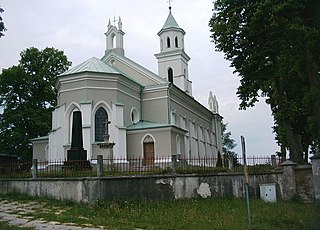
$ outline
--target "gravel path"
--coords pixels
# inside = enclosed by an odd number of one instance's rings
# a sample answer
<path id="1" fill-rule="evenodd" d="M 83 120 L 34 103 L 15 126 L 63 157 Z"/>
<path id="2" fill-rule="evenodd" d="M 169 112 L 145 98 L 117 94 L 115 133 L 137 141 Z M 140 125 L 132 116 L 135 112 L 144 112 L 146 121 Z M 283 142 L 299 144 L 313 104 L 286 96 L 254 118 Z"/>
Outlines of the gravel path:
<path id="1" fill-rule="evenodd" d="M 100 228 L 93 228 L 89 226 L 85 227 L 80 227 L 73 223 L 63 224 L 56 222 L 49 222 L 42 220 L 34 220 L 27 215 L 32 213 L 34 208 L 38 208 L 42 206 L 42 204 L 38 202 L 30 202 L 26 203 L 14 202 L 10 202 L 6 200 L 0 200 L 0 220 L 8 221 L 10 225 L 17 225 L 23 227 L 28 227 L 33 228 L 36 230 L 97 230 L 106 229 L 102 227 Z"/>

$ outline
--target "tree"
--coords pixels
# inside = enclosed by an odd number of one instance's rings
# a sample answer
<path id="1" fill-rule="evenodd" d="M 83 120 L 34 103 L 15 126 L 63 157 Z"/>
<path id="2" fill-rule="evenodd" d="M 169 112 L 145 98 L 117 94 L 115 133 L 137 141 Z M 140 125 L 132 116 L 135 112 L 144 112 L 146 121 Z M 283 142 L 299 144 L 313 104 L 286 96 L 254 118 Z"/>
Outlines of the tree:
<path id="1" fill-rule="evenodd" d="M 4 108 L 3 113 L 0 118 L 0 148 L 1 153 L 16 155 L 26 158 L 31 158 L 32 148 L 30 144 L 30 139 L 41 136 L 47 135 L 51 127 L 51 112 L 56 104 L 56 91 L 54 87 L 56 76 L 66 71 L 71 64 L 67 59 L 63 52 L 53 48 L 45 48 L 43 51 L 33 47 L 21 52 L 21 58 L 18 65 L 4 70 L 0 76 L 0 105 Z"/>
<path id="2" fill-rule="evenodd" d="M 222 123 L 221 127 L 222 139 L 223 148 L 224 158 L 230 159 L 233 158 L 233 165 L 237 165 L 238 164 L 237 155 L 234 151 L 232 151 L 236 146 L 235 140 L 231 138 L 231 131 L 228 131 L 227 133 L 227 123 Z"/>
<path id="3" fill-rule="evenodd" d="M 3 19 L 2 18 L 0 14 L 0 37 L 4 36 L 4 32 L 6 29 L 4 25 Z M 0 13 L 3 13 L 4 12 L 3 7 L 2 9 L 0 5 Z"/>
<path id="4" fill-rule="evenodd" d="M 214 7 L 215 11 L 209 23 L 214 41 L 218 51 L 224 51 L 226 59 L 231 61 L 231 65 L 240 76 L 240 84 L 237 94 L 241 101 L 239 109 L 245 109 L 254 105 L 261 96 L 266 98 L 266 102 L 270 105 L 275 122 L 274 129 L 278 143 L 283 146 L 289 148 L 291 160 L 301 164 L 305 153 L 305 160 L 310 145 L 318 149 L 320 141 L 320 60 L 319 56 L 320 48 L 319 44 L 320 34 L 320 1 L 314 0 L 301 1 L 297 0 L 282 0 L 278 1 L 266 0 L 255 0 L 251 1 L 241 0 L 236 1 L 228 0 L 216 0 Z"/>

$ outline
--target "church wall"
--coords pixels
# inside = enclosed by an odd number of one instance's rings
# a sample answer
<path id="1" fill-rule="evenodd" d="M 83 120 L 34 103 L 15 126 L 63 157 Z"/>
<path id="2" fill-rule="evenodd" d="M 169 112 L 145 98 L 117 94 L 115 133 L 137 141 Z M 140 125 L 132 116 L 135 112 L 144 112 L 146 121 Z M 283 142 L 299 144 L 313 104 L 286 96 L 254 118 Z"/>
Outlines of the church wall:
<path id="1" fill-rule="evenodd" d="M 188 138 L 190 149 L 190 153 L 186 152 L 186 157 L 214 157 L 217 153 L 215 144 L 211 137 L 217 135 L 216 130 L 212 129 L 214 128 L 212 124 L 214 120 L 214 115 L 204 107 L 190 98 L 185 96 L 179 89 L 175 88 L 170 91 L 170 110 L 172 122 L 179 127 L 187 130 L 190 134 L 190 138 Z"/>
<path id="2" fill-rule="evenodd" d="M 141 119 L 141 107 L 140 92 L 133 90 L 127 89 L 123 86 L 119 86 L 119 90 L 117 94 L 116 102 L 119 103 L 123 104 L 124 110 L 124 115 L 123 113 L 124 119 L 124 124 L 123 124 L 125 127 L 130 125 L 132 124 L 131 115 L 131 111 L 134 107 L 138 112 L 138 114 Z"/>
<path id="3" fill-rule="evenodd" d="M 58 90 L 59 88 L 59 104 L 63 104 L 67 108 L 73 104 L 82 111 L 83 119 L 83 127 L 84 147 L 87 151 L 89 159 L 95 156 L 100 150 L 94 142 L 94 114 L 96 109 L 101 105 L 106 105 L 109 107 L 108 116 L 111 122 L 110 129 L 110 140 L 116 142 L 115 151 L 115 155 L 126 156 L 126 137 L 125 130 L 122 130 L 125 125 L 131 125 L 131 110 L 134 106 L 140 114 L 140 96 L 141 86 L 135 82 L 119 74 L 80 73 L 75 75 L 65 76 L 59 78 Z M 71 127 L 69 119 L 71 111 L 64 110 L 61 115 L 61 111 L 54 114 L 58 118 L 62 120 L 66 119 L 65 126 L 58 130 L 53 131 L 50 135 L 50 140 L 52 148 L 52 159 L 58 158 L 66 158 L 67 151 L 70 147 L 70 129 Z M 56 121 L 53 119 L 53 126 L 57 126 Z"/>
<path id="4" fill-rule="evenodd" d="M 143 103 L 143 119 L 147 121 L 155 122 L 157 123 L 168 124 L 168 103 L 166 99 L 153 99 L 155 100 L 151 100 L 145 101 Z"/>
<path id="5" fill-rule="evenodd" d="M 32 141 L 33 151 L 33 159 L 37 159 L 39 161 L 45 161 L 48 153 L 47 152 L 47 148 L 49 141 L 47 138 L 46 140 L 34 141 Z"/>
<path id="6" fill-rule="evenodd" d="M 168 116 L 168 102 L 167 89 L 163 88 L 158 90 L 156 89 L 152 90 L 144 91 L 142 97 L 142 102 L 143 115 L 142 119 L 147 121 L 151 121 L 157 123 L 167 124 L 169 123 Z"/>
<path id="7" fill-rule="evenodd" d="M 171 129 L 169 128 L 164 128 L 160 129 L 150 129 L 133 131 L 127 132 L 127 146 L 128 158 L 133 157 L 142 157 L 143 159 L 143 142 L 144 138 L 148 135 L 152 136 L 154 139 L 154 145 L 155 157 L 162 157 L 171 156 Z"/>

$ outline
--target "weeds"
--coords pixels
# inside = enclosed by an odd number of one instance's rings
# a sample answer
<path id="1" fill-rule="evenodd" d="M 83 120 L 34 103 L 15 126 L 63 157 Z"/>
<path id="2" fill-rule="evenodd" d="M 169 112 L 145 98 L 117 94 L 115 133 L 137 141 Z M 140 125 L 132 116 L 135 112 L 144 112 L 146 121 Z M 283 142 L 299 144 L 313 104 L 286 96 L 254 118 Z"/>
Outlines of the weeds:
<path id="1" fill-rule="evenodd" d="M 97 200 L 95 204 L 87 204 L 26 197 L 18 195 L 13 196 L 11 195 L 0 199 L 5 199 L 27 203 L 35 201 L 43 205 L 40 207 L 35 207 L 35 213 L 27 213 L 36 219 L 41 218 L 48 221 L 57 221 L 63 223 L 75 223 L 81 226 L 89 225 L 94 226 L 104 226 L 108 229 L 134 229 L 138 228 L 143 229 L 210 229 L 247 229 L 247 215 L 245 199 L 224 199 L 220 198 L 200 199 L 165 200 L 153 201 L 113 201 Z M 251 203 L 253 229 L 265 230 L 300 229 L 320 229 L 320 205 L 280 201 L 276 203 L 266 203 L 260 200 L 252 200 Z"/>

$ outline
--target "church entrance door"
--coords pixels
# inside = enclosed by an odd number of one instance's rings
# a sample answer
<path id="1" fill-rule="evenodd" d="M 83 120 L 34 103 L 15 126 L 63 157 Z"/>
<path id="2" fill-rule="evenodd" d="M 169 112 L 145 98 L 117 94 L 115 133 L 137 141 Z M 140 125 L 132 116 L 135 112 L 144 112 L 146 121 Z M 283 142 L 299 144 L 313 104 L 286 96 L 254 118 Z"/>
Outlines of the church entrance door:
<path id="1" fill-rule="evenodd" d="M 149 166 L 154 164 L 154 142 L 148 142 L 150 143 L 145 143 L 143 144 L 144 150 L 144 156 L 143 163 L 145 166 Z"/>

